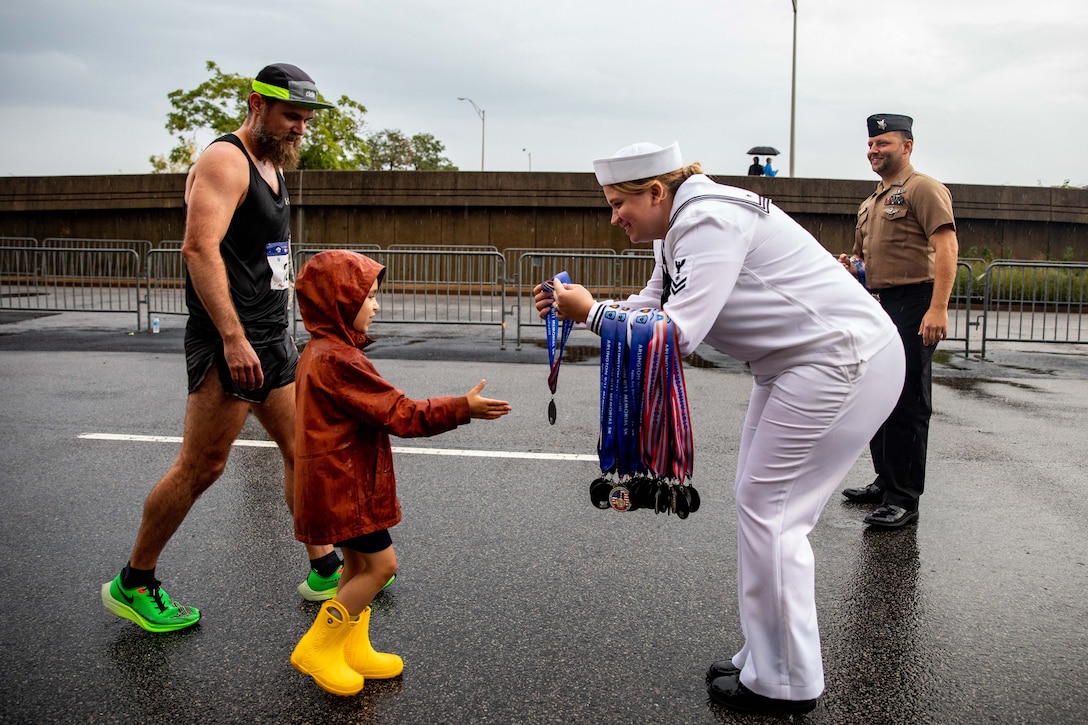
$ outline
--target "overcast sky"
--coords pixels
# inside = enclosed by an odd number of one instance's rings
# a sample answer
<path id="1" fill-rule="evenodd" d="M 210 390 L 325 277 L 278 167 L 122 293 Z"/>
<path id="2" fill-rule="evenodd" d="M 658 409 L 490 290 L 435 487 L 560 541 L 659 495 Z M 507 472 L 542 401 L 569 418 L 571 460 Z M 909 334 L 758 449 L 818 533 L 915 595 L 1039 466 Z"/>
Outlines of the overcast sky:
<path id="1" fill-rule="evenodd" d="M 292 62 L 310 73 L 327 99 L 346 95 L 368 107 L 367 128 L 431 133 L 446 145 L 446 156 L 463 170 L 480 170 L 482 130 L 488 171 L 588 171 L 592 161 L 636 141 L 679 142 L 685 161 L 700 161 L 708 174 L 743 175 L 749 163 L 748 147 L 767 144 L 782 151 L 773 164 L 789 175 L 793 3 L 789 0 L 395 0 L 378 3 L 365 0 L 192 0 L 184 4 L 121 0 L 37 0 L 5 3 L 0 12 L 1 105 L 9 127 L 0 151 L 0 174 L 11 176 L 148 173 L 150 155 L 166 153 L 175 142 L 164 128 L 170 91 L 193 88 L 208 77 L 204 62 L 212 59 L 226 72 L 251 76 L 269 62 Z M 915 118 L 915 167 L 948 183 L 1031 186 L 1088 183 L 1088 6 L 1087 0 L 918 0 L 878 3 L 851 0 L 798 0 L 794 176 L 815 178 L 875 179 L 865 159 L 867 115 L 902 112 Z M 471 105 L 457 97 L 469 97 L 486 112 L 484 124 Z"/>

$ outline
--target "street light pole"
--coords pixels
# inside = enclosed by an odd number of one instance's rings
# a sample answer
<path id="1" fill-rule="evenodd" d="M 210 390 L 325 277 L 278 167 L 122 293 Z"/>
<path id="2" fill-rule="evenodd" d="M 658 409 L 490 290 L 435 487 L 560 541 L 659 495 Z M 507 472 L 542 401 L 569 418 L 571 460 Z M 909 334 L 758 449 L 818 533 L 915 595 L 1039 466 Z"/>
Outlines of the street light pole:
<path id="1" fill-rule="evenodd" d="M 532 167 L 532 154 L 525 148 L 523 148 L 523 152 L 526 152 L 528 155 L 528 165 L 529 167 L 528 169 L 531 173 Z"/>
<path id="2" fill-rule="evenodd" d="M 486 128 L 485 115 L 485 110 L 480 108 L 472 99 L 465 97 L 458 97 L 458 101 L 468 101 L 472 106 L 480 118 L 481 122 L 481 171 L 484 171 L 485 137 Z"/>
<path id="3" fill-rule="evenodd" d="M 797 31 L 797 0 L 792 0 L 794 18 L 793 23 L 792 75 L 791 78 L 791 104 L 790 127 L 790 153 L 789 174 L 791 178 L 795 177 L 794 169 L 795 165 L 795 119 L 796 97 Z"/>

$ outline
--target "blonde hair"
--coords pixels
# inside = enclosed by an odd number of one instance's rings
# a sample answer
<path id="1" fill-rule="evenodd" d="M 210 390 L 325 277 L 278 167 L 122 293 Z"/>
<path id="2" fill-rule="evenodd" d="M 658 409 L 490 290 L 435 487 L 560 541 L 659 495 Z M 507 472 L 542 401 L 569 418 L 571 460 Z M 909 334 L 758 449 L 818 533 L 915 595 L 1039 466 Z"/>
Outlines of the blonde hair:
<path id="1" fill-rule="evenodd" d="M 702 174 L 703 170 L 699 162 L 693 162 L 692 164 L 680 169 L 653 177 L 631 181 L 621 182 L 611 185 L 616 189 L 627 194 L 637 194 L 646 190 L 655 182 L 660 182 L 670 193 L 674 193 L 685 180 L 695 174 Z"/>

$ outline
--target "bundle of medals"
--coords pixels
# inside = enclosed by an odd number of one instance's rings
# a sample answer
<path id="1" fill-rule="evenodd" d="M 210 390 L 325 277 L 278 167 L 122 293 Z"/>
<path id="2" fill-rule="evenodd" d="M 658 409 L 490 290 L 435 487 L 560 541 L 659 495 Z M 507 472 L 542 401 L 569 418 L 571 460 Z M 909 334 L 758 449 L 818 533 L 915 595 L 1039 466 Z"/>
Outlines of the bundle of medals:
<path id="1" fill-rule="evenodd" d="M 683 519 L 700 507 L 699 494 L 690 482 L 693 468 L 693 443 L 682 364 L 674 325 L 663 310 L 651 308 L 634 309 L 615 303 L 605 310 L 601 326 L 601 424 L 598 451 L 602 475 L 590 484 L 590 499 L 597 508 L 624 511 L 647 509 L 659 513 L 672 513 Z"/>
<path id="2" fill-rule="evenodd" d="M 650 308 L 634 309 L 615 303 L 605 311 L 601 327 L 600 398 L 601 422 L 598 452 L 602 475 L 590 484 L 590 499 L 597 508 L 624 512 L 645 509 L 660 513 L 672 513 L 683 519 L 700 507 L 700 496 L 690 481 L 693 468 L 693 444 L 683 371 L 674 325 L 662 310 Z M 568 321 L 560 324 L 553 309 L 545 319 L 551 370 L 548 381 L 553 397 L 548 410 L 549 422 L 554 424 L 556 416 L 554 396 L 564 344 L 573 324 Z M 569 284 L 569 276 L 563 271 L 554 277 Z M 544 290 L 551 291 L 550 282 L 544 282 Z"/>

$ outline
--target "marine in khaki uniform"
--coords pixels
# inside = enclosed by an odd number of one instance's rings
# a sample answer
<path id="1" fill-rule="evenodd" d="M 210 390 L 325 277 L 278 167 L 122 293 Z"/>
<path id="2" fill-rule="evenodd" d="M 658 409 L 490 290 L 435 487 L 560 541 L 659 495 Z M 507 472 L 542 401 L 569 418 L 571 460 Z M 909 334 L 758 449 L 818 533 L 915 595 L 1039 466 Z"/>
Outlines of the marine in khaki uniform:
<path id="1" fill-rule="evenodd" d="M 864 519 L 872 528 L 895 529 L 917 521 L 920 496 L 924 488 L 929 423 L 932 411 L 931 386 L 931 358 L 938 342 L 948 335 L 948 302 L 956 275 L 958 249 L 951 195 L 945 185 L 915 170 L 910 161 L 913 147 L 912 118 L 895 114 L 878 114 L 868 117 L 868 162 L 881 179 L 875 191 L 863 202 L 858 210 L 853 258 L 842 255 L 839 260 L 867 286 L 897 326 L 906 352 L 906 371 L 903 389 L 894 410 L 869 443 L 877 476 L 869 486 L 845 489 L 842 494 L 853 501 L 882 504 Z"/>

